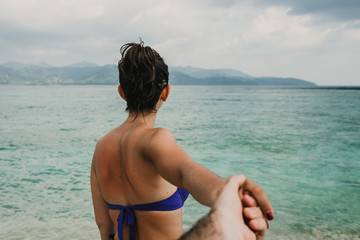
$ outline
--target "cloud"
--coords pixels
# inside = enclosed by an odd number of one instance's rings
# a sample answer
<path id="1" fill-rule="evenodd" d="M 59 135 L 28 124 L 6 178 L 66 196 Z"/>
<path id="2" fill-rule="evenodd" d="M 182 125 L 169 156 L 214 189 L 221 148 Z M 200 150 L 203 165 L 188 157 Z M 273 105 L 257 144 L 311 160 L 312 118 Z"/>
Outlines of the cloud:
<path id="1" fill-rule="evenodd" d="M 278 46 L 280 48 L 299 48 L 316 46 L 322 42 L 331 31 L 330 29 L 320 30 L 312 27 L 308 24 L 311 19 L 309 16 L 292 16 L 288 14 L 290 10 L 289 8 L 281 8 L 271 7 L 266 9 L 263 13 L 254 18 L 251 25 L 251 29 L 249 29 L 244 37 L 247 41 L 252 42 L 262 41 L 262 42 Z"/>
<path id="2" fill-rule="evenodd" d="M 343 1 L 335 0 L 256 0 L 254 1 L 257 5 L 264 6 L 277 6 L 290 7 L 291 9 L 290 14 L 297 15 L 318 15 L 324 17 L 329 20 L 344 21 L 360 20 L 360 1 L 356 0 L 347 0 Z"/>
<path id="3" fill-rule="evenodd" d="M 45 0 L 14 1 L 0 1 L 0 49 L 1 53 L 0 62 L 17 61 L 30 63 L 45 62 L 55 65 L 65 65 L 84 60 L 101 64 L 111 64 L 120 58 L 119 49 L 126 42 L 137 41 L 141 36 L 147 45 L 154 47 L 166 60 L 171 65 L 189 65 L 208 68 L 234 68 L 256 76 L 288 76 L 302 78 L 322 84 L 339 81 L 340 72 L 354 79 L 359 78 L 354 61 L 358 61 L 360 53 L 358 45 L 360 20 L 351 14 L 359 5 L 353 1 L 348 1 L 340 7 L 337 1 L 318 1 L 273 0 L 237 1 L 228 0 L 224 1 L 205 0 L 197 1 L 166 1 L 156 0 L 152 1 L 84 0 L 71 1 L 67 0 L 54 2 Z"/>

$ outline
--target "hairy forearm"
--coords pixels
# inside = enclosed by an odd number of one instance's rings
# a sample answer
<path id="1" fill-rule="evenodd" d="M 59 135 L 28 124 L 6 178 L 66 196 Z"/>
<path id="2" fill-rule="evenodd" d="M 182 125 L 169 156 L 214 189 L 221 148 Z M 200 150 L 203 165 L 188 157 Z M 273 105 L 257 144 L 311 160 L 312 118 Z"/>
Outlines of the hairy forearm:
<path id="1" fill-rule="evenodd" d="M 211 240 L 219 240 L 223 239 L 223 237 L 222 230 L 220 226 L 216 224 L 216 218 L 212 212 L 211 212 L 197 222 L 191 229 L 182 236 L 179 240 L 200 240 L 204 239 Z"/>

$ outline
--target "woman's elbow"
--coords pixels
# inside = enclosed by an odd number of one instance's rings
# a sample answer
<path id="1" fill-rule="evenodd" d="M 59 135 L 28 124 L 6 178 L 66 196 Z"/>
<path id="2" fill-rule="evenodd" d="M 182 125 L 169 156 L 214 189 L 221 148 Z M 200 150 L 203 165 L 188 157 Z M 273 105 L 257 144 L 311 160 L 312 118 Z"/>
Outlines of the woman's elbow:
<path id="1" fill-rule="evenodd" d="M 113 224 L 111 220 L 109 219 L 100 218 L 96 218 L 95 221 L 99 229 L 100 230 L 109 229 L 113 227 Z"/>

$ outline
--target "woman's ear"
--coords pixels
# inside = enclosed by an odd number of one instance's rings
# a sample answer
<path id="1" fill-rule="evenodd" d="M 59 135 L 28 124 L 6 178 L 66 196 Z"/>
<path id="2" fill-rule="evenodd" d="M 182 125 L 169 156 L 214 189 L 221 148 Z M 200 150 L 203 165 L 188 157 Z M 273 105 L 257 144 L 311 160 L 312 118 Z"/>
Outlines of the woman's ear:
<path id="1" fill-rule="evenodd" d="M 122 98 L 126 101 L 126 99 L 123 91 L 121 87 L 121 84 L 120 86 L 119 84 L 118 89 L 119 94 L 121 97 Z"/>
<path id="2" fill-rule="evenodd" d="M 160 98 L 164 103 L 166 101 L 169 95 L 171 87 L 169 86 L 171 85 L 167 85 L 163 90 Z"/>

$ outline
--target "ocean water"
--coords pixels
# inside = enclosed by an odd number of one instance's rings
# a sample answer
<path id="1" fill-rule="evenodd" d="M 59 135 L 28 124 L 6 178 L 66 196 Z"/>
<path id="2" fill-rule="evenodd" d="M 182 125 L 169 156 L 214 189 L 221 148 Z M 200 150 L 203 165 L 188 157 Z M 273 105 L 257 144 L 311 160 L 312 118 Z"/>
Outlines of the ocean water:
<path id="1" fill-rule="evenodd" d="M 267 239 L 360 239 L 360 91 L 345 89 L 316 89 L 248 87 L 232 86 L 173 86 L 170 97 L 158 114 L 156 126 L 166 127 L 173 132 L 179 144 L 196 160 L 222 177 L 242 173 L 264 187 L 274 208 L 275 218 L 270 224 Z M 125 104 L 117 94 L 116 86 L 3 86 L 0 90 L 0 239 L 100 239 L 94 219 L 89 182 L 89 172 L 92 155 L 97 139 L 126 119 Z M 185 203 L 183 220 L 185 228 L 189 228 L 198 218 L 207 213 L 208 208 L 199 205 L 191 198 Z"/>

